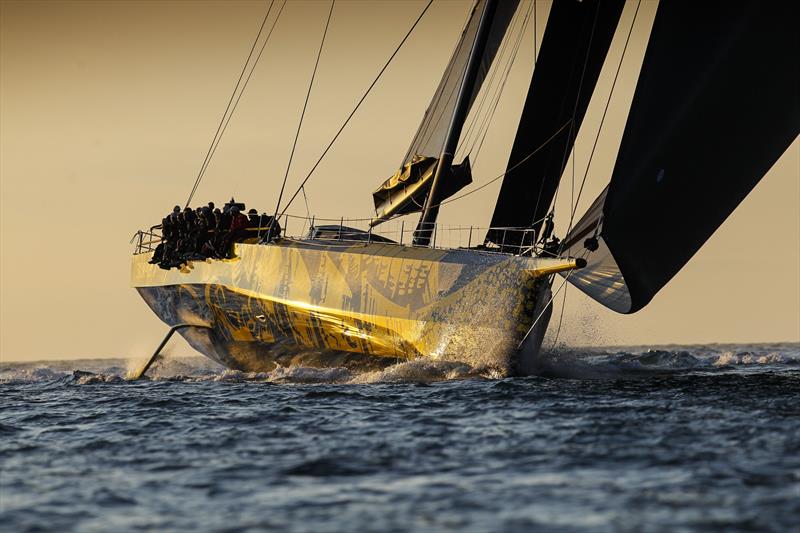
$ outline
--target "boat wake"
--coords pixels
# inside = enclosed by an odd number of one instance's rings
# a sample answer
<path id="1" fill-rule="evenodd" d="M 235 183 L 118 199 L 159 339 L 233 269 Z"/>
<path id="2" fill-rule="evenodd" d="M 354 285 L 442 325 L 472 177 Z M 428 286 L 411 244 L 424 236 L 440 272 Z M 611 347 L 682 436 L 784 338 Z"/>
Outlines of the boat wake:
<path id="1" fill-rule="evenodd" d="M 544 352 L 539 358 L 537 374 L 544 377 L 575 379 L 632 379 L 691 373 L 705 373 L 762 371 L 788 369 L 800 365 L 800 346 L 792 344 L 756 346 L 701 346 L 625 349 L 597 351 L 563 348 Z"/>
<path id="2" fill-rule="evenodd" d="M 564 347 L 546 351 L 538 358 L 537 375 L 547 378 L 594 380 L 639 379 L 665 375 L 733 372 L 737 373 L 796 370 L 800 365 L 800 343 L 748 345 L 674 346 L 654 348 L 638 347 L 594 349 Z M 202 357 L 167 357 L 153 365 L 146 380 L 160 381 L 298 384 L 353 384 L 431 382 L 471 379 L 499 380 L 508 377 L 502 367 L 489 365 L 479 366 L 457 361 L 425 358 L 397 363 L 383 369 L 321 368 L 301 364 L 279 367 L 269 372 L 244 372 L 226 369 Z M 0 383 L 19 382 L 69 382 L 77 385 L 137 383 L 128 380 L 131 370 L 138 367 L 139 360 L 111 359 L 52 361 L 29 363 L 3 363 L 0 367 Z"/>

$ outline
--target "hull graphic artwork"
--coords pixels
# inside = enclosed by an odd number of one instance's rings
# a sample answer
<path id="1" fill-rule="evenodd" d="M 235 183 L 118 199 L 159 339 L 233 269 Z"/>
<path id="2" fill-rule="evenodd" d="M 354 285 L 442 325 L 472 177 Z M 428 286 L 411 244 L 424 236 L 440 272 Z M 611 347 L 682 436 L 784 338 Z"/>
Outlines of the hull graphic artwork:
<path id="1" fill-rule="evenodd" d="M 147 262 L 152 254 L 140 254 L 133 257 L 132 283 L 155 313 L 168 325 L 187 323 L 205 327 L 180 331 L 193 348 L 225 366 L 246 371 L 266 371 L 301 360 L 324 366 L 378 367 L 423 356 L 466 361 L 477 364 L 508 368 L 536 355 L 544 330 L 530 333 L 521 352 L 516 349 L 550 298 L 549 283 L 537 283 L 537 279 L 574 266 L 573 261 L 513 256 L 467 250 L 440 250 L 388 244 L 338 245 L 285 241 L 269 245 L 236 244 L 236 259 L 224 261 L 195 261 L 183 269 L 164 270 Z"/>

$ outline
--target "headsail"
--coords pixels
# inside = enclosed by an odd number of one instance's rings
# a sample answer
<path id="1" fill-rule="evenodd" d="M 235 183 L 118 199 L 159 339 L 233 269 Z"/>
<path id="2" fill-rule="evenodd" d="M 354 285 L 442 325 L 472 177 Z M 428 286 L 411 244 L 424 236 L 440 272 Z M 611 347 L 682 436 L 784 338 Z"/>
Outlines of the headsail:
<path id="1" fill-rule="evenodd" d="M 593 0 L 580 2 L 571 0 L 553 3 L 534 70 L 504 179 L 491 223 L 491 227 L 534 228 L 538 234 L 542 219 L 548 212 L 569 154 L 589 103 L 624 6 L 624 0 Z M 522 243 L 523 236 L 532 232 L 495 230 L 488 233 L 486 239 L 497 244 L 508 244 L 512 250 L 531 243 Z M 545 147 L 529 158 L 532 151 L 544 143 Z"/>
<path id="2" fill-rule="evenodd" d="M 596 300 L 617 312 L 632 313 L 642 308 L 684 266 L 774 164 L 800 132 L 800 76 L 797 64 L 800 48 L 795 26 L 800 17 L 797 3 L 748 1 L 743 3 L 706 3 L 660 2 L 610 184 L 563 242 L 570 255 L 587 255 L 588 267 L 572 274 L 568 280 Z"/>

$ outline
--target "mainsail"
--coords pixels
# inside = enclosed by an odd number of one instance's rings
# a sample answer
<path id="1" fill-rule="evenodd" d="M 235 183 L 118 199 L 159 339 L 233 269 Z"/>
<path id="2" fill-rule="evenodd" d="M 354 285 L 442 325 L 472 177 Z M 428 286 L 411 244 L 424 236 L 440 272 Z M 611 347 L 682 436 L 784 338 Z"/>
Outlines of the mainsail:
<path id="1" fill-rule="evenodd" d="M 479 60 L 477 72 L 471 88 L 467 87 L 465 107 L 467 113 L 480 90 L 519 4 L 519 0 L 477 0 L 447 67 L 397 173 L 385 181 L 373 194 L 378 216 L 374 225 L 393 216 L 420 211 L 432 184 L 436 165 L 451 127 L 469 62 L 475 50 L 476 39 L 482 22 L 489 24 L 485 40 L 477 51 Z M 469 171 L 469 163 L 452 173 L 447 172 L 446 178 L 455 176 L 458 181 L 444 187 L 439 201 L 456 192 L 471 182 L 471 176 L 463 174 Z M 426 161 L 426 171 L 430 167 L 427 162 L 434 163 L 430 173 L 416 171 L 413 167 L 421 161 Z M 418 182 L 423 176 L 429 176 L 427 183 Z"/>
<path id="2" fill-rule="evenodd" d="M 475 5 L 465 28 L 423 118 L 404 158 L 403 164 L 407 163 L 415 156 L 439 157 L 457 102 L 458 93 L 476 36 L 481 19 L 485 16 L 492 16 L 491 24 L 484 48 L 480 52 L 480 61 L 478 73 L 468 98 L 467 110 L 469 109 L 477 96 L 488 73 L 512 19 L 519 5 L 519 0 L 505 0 L 497 2 L 486 0 L 479 0 Z"/>
<path id="3" fill-rule="evenodd" d="M 570 274 L 569 281 L 599 302 L 616 311 L 629 314 L 642 308 L 690 259 L 767 172 L 800 133 L 800 71 L 797 67 L 800 48 L 795 25 L 800 18 L 798 3 L 752 1 L 740 3 L 717 2 L 711 6 L 680 2 L 660 2 L 610 183 L 564 241 L 566 254 L 587 256 L 588 267 Z"/>
<path id="4" fill-rule="evenodd" d="M 431 188 L 438 161 L 435 157 L 415 156 L 377 189 L 373 194 L 376 214 L 376 218 L 369 223 L 372 227 L 393 217 L 412 213 L 420 211 Z M 442 184 L 442 198 L 448 198 L 472 182 L 470 160 L 466 158 L 461 164 L 451 166 L 449 174 Z"/>
<path id="5" fill-rule="evenodd" d="M 585 2 L 571 1 L 554 2 L 550 11 L 540 51 L 538 55 L 504 179 L 491 223 L 492 228 L 533 228 L 538 235 L 542 219 L 548 212 L 571 149 L 589 103 L 624 6 L 624 0 L 594 0 Z M 496 229 L 488 232 L 486 240 L 518 250 L 521 245 L 532 245 L 521 241 L 532 232 Z M 535 147 L 545 145 L 534 156 L 529 156 Z"/>

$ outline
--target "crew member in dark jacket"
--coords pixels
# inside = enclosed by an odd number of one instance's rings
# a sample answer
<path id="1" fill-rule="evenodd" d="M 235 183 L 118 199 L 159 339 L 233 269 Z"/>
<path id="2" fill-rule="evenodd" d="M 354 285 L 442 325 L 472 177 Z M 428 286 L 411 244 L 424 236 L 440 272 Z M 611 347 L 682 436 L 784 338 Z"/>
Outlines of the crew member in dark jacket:
<path id="1" fill-rule="evenodd" d="M 249 228 L 259 229 L 260 225 L 260 218 L 256 209 L 251 208 L 248 212 Z M 254 234 L 255 236 L 255 232 L 250 232 Z"/>
<path id="2" fill-rule="evenodd" d="M 240 240 L 245 234 L 245 232 L 249 225 L 249 221 L 248 217 L 240 213 L 239 207 L 234 205 L 231 209 L 231 216 L 230 231 L 235 241 Z"/>

